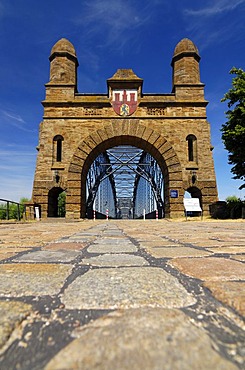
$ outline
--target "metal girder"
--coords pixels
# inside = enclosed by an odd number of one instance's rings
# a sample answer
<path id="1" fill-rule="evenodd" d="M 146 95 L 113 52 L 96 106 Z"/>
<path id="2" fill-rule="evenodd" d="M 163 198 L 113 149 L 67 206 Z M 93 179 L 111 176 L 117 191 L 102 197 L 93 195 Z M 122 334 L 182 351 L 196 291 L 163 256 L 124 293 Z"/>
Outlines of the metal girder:
<path id="1" fill-rule="evenodd" d="M 92 207 L 97 193 L 100 186 L 106 186 L 102 184 L 105 184 L 109 178 L 114 200 L 115 208 L 120 209 L 120 205 L 126 202 L 128 206 L 123 208 L 131 208 L 134 214 L 135 202 L 139 189 L 138 186 L 140 179 L 144 179 L 149 185 L 155 197 L 157 208 L 163 208 L 163 201 L 161 196 L 161 192 L 163 180 L 161 171 L 155 159 L 149 154 L 138 148 L 130 146 L 119 146 L 110 149 L 99 155 L 93 163 L 89 171 L 87 178 L 88 193 L 87 204 L 88 209 Z"/>
<path id="2" fill-rule="evenodd" d="M 92 208 L 98 189 L 100 184 L 103 179 L 107 177 L 108 170 L 110 173 L 110 160 L 106 152 L 100 154 L 92 164 L 88 172 L 87 179 L 88 194 L 87 203 L 87 208 Z M 115 196 L 116 196 L 115 190 L 114 177 L 109 175 L 109 179 L 111 183 L 112 189 L 114 189 Z M 107 166 L 101 166 L 103 165 L 101 164 L 105 165 Z M 115 202 L 116 202 L 116 198 L 115 197 Z"/>
<path id="3" fill-rule="evenodd" d="M 158 211 L 161 211 L 162 216 L 162 210 L 164 207 L 164 203 L 162 198 L 163 180 L 163 176 L 159 166 L 154 158 L 147 152 L 143 152 L 139 161 L 137 169 L 137 174 L 135 179 L 134 192 L 133 205 L 134 203 L 134 213 L 136 210 L 136 202 L 137 196 L 139 192 L 139 185 L 142 178 L 149 183 L 150 187 L 148 187 L 148 191 L 153 193 Z M 150 194 L 147 194 L 147 199 L 150 200 Z"/>

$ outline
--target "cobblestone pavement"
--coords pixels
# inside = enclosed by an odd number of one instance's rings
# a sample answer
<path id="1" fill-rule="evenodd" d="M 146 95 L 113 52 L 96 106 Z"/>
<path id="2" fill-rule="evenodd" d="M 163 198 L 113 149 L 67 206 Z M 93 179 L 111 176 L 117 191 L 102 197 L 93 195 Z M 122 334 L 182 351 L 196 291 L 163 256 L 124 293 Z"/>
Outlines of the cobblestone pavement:
<path id="1" fill-rule="evenodd" d="M 116 221 L 43 222 L 16 224 L 0 224 L 0 368 L 4 370 L 52 370 L 103 369 L 107 370 L 124 369 L 136 370 L 185 369 L 197 370 L 208 369 L 244 369 L 245 351 L 244 315 L 245 311 L 245 244 L 244 239 L 245 221 L 170 221 L 166 220 L 130 221 Z"/>

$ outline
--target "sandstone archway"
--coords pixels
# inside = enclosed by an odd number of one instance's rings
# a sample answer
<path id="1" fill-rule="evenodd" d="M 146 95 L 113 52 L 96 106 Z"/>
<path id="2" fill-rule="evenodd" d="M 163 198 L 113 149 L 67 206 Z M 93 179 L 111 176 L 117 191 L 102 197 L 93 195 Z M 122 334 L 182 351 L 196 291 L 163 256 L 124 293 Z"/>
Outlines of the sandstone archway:
<path id="1" fill-rule="evenodd" d="M 168 218 L 170 211 L 183 212 L 182 198 L 183 192 L 182 183 L 183 183 L 181 166 L 178 157 L 170 143 L 158 132 L 135 120 L 116 120 L 110 124 L 106 124 L 101 128 L 93 132 L 82 141 L 77 148 L 73 156 L 69 167 L 67 181 L 67 198 L 66 207 L 67 217 L 85 217 L 86 189 L 86 176 L 90 166 L 94 160 L 99 154 L 112 147 L 119 145 L 133 145 L 151 154 L 157 161 L 162 171 L 165 181 L 165 213 Z M 176 199 L 171 199 L 169 195 L 170 187 L 173 187 L 179 191 L 180 197 Z"/>
<path id="2" fill-rule="evenodd" d="M 107 79 L 107 93 L 78 93 L 77 76 L 78 61 L 74 46 L 67 39 L 61 39 L 52 48 L 50 58 L 50 77 L 46 87 L 46 96 L 43 102 L 44 112 L 39 134 L 38 155 L 32 196 L 33 204 L 38 204 L 42 210 L 42 217 L 48 217 L 48 193 L 51 188 L 58 187 L 67 190 L 67 217 L 78 218 L 85 215 L 84 204 L 86 175 L 89 167 L 98 154 L 111 147 L 123 145 L 135 145 L 154 157 L 162 169 L 165 185 L 165 216 L 170 217 L 179 217 L 184 215 L 183 198 L 183 191 L 195 185 L 202 193 L 203 214 L 209 215 L 209 205 L 217 201 L 217 190 L 210 134 L 210 125 L 207 119 L 206 107 L 208 103 L 204 96 L 204 85 L 201 81 L 199 67 L 200 56 L 196 46 L 190 39 L 183 39 L 176 45 L 171 63 L 173 80 L 171 92 L 143 93 L 143 79 L 137 76 L 132 69 L 118 69 L 114 75 Z"/>

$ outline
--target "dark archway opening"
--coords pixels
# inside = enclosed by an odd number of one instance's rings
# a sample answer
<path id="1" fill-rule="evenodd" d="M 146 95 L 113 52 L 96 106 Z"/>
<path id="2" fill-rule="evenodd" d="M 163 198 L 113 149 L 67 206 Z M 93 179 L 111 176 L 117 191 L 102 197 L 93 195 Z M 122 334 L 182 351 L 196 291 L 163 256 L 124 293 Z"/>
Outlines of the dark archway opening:
<path id="1" fill-rule="evenodd" d="M 198 198 L 200 202 L 200 206 L 202 207 L 202 195 L 201 190 L 194 186 L 190 187 L 187 190 L 187 191 L 191 196 L 193 198 Z"/>
<path id="2" fill-rule="evenodd" d="M 51 189 L 48 194 L 48 217 L 65 217 L 65 193 L 63 189 L 59 187 L 55 187 Z"/>

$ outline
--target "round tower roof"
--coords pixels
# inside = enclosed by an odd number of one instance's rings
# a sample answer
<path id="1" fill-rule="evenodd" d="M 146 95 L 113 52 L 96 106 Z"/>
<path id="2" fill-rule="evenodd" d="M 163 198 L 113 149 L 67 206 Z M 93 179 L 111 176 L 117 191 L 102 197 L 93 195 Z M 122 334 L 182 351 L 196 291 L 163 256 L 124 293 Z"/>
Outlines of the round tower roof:
<path id="1" fill-rule="evenodd" d="M 180 54 L 185 53 L 196 53 L 199 57 L 199 53 L 198 50 L 196 46 L 190 39 L 186 38 L 184 38 L 179 42 L 175 48 L 174 53 L 174 57 Z"/>
<path id="2" fill-rule="evenodd" d="M 55 53 L 68 53 L 74 56 L 76 56 L 76 52 L 74 47 L 72 43 L 66 39 L 65 38 L 61 38 L 60 40 L 56 42 L 56 43 L 53 47 L 51 51 L 51 55 Z"/>

